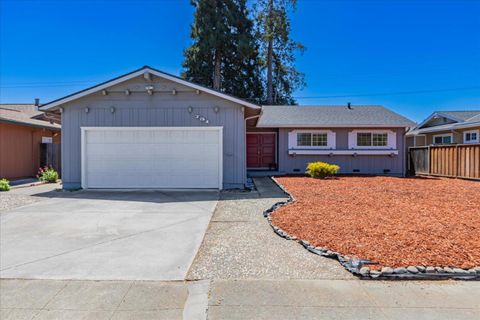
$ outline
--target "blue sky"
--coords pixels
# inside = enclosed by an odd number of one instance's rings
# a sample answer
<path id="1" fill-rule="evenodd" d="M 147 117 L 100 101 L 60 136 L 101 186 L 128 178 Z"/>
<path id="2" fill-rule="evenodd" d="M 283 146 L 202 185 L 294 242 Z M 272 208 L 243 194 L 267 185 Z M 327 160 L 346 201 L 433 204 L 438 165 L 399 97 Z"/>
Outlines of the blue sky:
<path id="1" fill-rule="evenodd" d="M 295 93 L 300 104 L 382 104 L 416 121 L 420 121 L 434 110 L 480 109 L 480 1 L 428 1 L 424 0 L 332 1 L 299 0 L 297 10 L 292 15 L 292 37 L 306 45 L 307 51 L 297 58 L 298 69 L 306 74 L 307 87 Z M 31 102 L 37 97 L 46 102 L 146 65 L 174 74 L 180 74 L 184 48 L 188 46 L 193 9 L 187 0 L 151 0 L 47 1 L 0 0 L 0 28 L 0 102 Z"/>

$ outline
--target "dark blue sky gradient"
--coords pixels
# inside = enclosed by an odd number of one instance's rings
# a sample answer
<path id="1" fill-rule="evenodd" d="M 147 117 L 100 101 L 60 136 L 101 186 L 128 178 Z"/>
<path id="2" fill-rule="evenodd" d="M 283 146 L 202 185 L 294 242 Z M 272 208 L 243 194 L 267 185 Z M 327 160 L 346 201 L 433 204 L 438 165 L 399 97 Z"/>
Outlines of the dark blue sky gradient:
<path id="1" fill-rule="evenodd" d="M 329 1 L 299 0 L 296 12 L 292 13 L 292 37 L 306 45 L 307 51 L 297 59 L 298 69 L 306 74 L 307 87 L 295 93 L 300 104 L 344 104 L 350 101 L 354 104 L 382 104 L 418 122 L 435 110 L 480 109 L 480 1 L 379 1 Z M 188 46 L 193 10 L 188 1 L 175 0 L 101 1 L 43 1 L 1 0 L 0 102 L 32 102 L 35 96 L 46 102 L 148 64 L 175 75 L 180 73 L 183 49 Z"/>

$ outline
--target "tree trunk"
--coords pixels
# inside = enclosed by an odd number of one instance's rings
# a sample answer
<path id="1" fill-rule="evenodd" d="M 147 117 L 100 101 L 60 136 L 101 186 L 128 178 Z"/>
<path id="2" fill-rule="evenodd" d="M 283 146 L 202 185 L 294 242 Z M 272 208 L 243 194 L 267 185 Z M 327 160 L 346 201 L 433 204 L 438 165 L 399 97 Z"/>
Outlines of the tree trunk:
<path id="1" fill-rule="evenodd" d="M 214 68 L 213 83 L 213 89 L 218 90 L 220 90 L 221 84 L 221 55 L 217 50 L 215 54 Z"/>
<path id="2" fill-rule="evenodd" d="M 268 20 L 269 18 L 268 26 L 269 30 L 268 31 L 269 36 L 268 40 L 267 57 L 267 104 L 273 104 L 274 100 L 273 99 L 273 46 L 273 0 L 269 0 L 268 9 Z"/>

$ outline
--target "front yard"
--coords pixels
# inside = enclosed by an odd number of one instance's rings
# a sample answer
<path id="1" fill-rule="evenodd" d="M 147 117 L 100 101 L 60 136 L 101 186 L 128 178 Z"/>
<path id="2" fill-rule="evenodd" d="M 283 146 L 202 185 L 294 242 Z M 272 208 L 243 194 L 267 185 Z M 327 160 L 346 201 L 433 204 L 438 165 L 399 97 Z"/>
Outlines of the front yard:
<path id="1" fill-rule="evenodd" d="M 296 201 L 280 208 L 271 215 L 272 223 L 297 238 L 309 241 L 313 246 L 324 247 L 341 254 L 370 260 L 379 264 L 370 266 L 373 269 L 379 269 L 383 266 L 393 267 L 422 266 L 457 267 L 466 269 L 480 266 L 480 182 L 438 178 L 351 177 L 341 177 L 322 180 L 303 177 L 278 177 L 277 181 L 291 193 Z"/>

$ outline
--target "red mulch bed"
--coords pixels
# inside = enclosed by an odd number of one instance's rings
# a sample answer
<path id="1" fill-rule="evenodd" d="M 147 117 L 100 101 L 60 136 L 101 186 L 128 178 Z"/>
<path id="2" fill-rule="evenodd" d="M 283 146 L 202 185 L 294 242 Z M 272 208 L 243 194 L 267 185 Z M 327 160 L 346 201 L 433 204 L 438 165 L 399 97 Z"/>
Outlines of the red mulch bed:
<path id="1" fill-rule="evenodd" d="M 371 269 L 378 269 L 383 266 L 398 267 L 414 265 L 469 268 L 480 265 L 480 182 L 456 179 L 432 178 L 356 177 L 343 177 L 322 180 L 303 177 L 278 177 L 277 180 L 295 197 L 296 202 L 280 208 L 272 214 L 272 222 L 290 234 L 307 241 L 316 246 L 324 247 L 348 256 L 371 260 L 379 264 Z"/>

